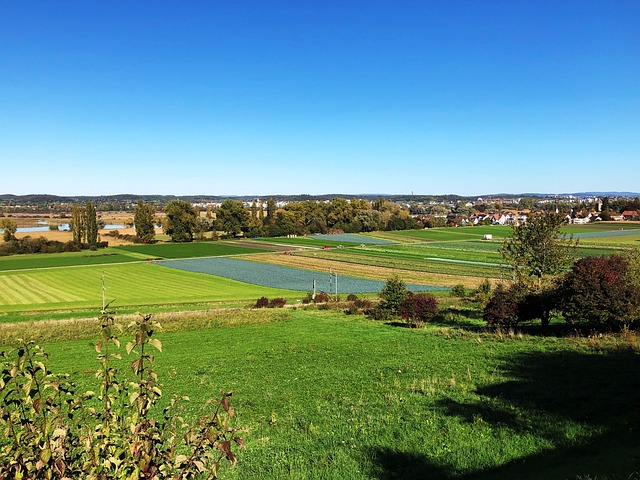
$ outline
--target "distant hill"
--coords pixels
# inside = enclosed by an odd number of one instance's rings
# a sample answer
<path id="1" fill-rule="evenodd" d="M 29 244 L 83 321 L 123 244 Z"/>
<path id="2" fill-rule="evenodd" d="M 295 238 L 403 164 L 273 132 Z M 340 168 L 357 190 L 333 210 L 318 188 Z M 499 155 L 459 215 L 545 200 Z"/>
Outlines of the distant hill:
<path id="1" fill-rule="evenodd" d="M 372 201 L 382 197 L 390 201 L 401 202 L 443 202 L 474 201 L 480 197 L 487 199 L 496 197 L 510 199 L 525 197 L 551 198 L 571 196 L 578 197 L 627 197 L 635 198 L 640 197 L 640 193 L 628 192 L 578 192 L 553 194 L 545 193 L 500 193 L 464 196 L 453 194 L 442 195 L 408 194 L 335 194 L 311 195 L 307 194 L 289 195 L 240 195 L 236 196 L 194 195 L 177 196 L 173 195 L 153 195 L 123 194 L 96 196 L 59 196 L 47 194 L 16 195 L 10 194 L 0 194 L 0 206 L 22 206 L 31 210 L 66 209 L 65 205 L 78 204 L 93 202 L 97 208 L 104 210 L 130 210 L 138 200 L 157 205 L 162 206 L 172 200 L 179 199 L 192 203 L 216 203 L 228 198 L 249 202 L 259 198 L 263 201 L 269 198 L 279 201 L 302 201 L 306 200 L 327 201 L 337 197 L 348 199 L 359 198 Z"/>

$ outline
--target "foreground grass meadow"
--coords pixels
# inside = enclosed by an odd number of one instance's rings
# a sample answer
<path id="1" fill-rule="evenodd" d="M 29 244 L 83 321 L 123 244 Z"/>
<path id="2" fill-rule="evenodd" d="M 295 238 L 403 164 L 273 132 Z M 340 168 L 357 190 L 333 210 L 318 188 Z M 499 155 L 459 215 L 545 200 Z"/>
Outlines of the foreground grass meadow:
<path id="1" fill-rule="evenodd" d="M 549 335 L 540 335 L 534 325 L 525 325 L 521 333 L 486 331 L 474 304 L 437 293 L 444 312 L 436 322 L 420 330 L 346 314 L 341 309 L 294 308 L 257 310 L 249 308 L 260 297 L 283 297 L 295 307 L 308 291 L 277 288 L 279 278 L 272 278 L 273 287 L 232 280 L 223 276 L 161 267 L 156 260 L 234 257 L 260 263 L 381 281 L 396 273 L 409 283 L 445 286 L 461 284 L 471 288 L 484 278 L 498 280 L 506 275 L 498 253 L 502 238 L 509 236 L 509 227 L 474 227 L 469 228 L 377 233 L 369 236 L 386 242 L 340 241 L 325 238 L 265 239 L 255 241 L 114 247 L 98 252 L 0 257 L 0 350 L 4 350 L 19 337 L 36 339 L 49 352 L 51 370 L 69 373 L 82 389 L 95 389 L 97 320 L 102 300 L 102 275 L 106 285 L 106 297 L 125 324 L 134 312 L 154 313 L 165 329 L 158 335 L 164 346 L 155 363 L 166 397 L 183 393 L 191 398 L 188 415 L 199 416 L 206 400 L 225 390 L 232 390 L 237 426 L 244 428 L 248 448 L 240 453 L 238 465 L 224 472 L 223 479 L 521 479 L 640 480 L 640 350 L 635 332 L 622 336 L 572 333 L 559 324 Z M 612 226 L 566 229 L 582 235 L 580 254 L 606 255 L 640 242 L 640 234 L 619 232 Z M 482 241 L 483 233 L 493 233 L 494 241 Z M 129 369 L 125 357 L 119 370 Z"/>
<path id="2" fill-rule="evenodd" d="M 177 318 L 167 323 L 167 331 L 159 335 L 164 351 L 156 355 L 156 368 L 164 391 L 189 395 L 192 415 L 200 414 L 203 403 L 223 389 L 232 391 L 237 425 L 245 429 L 247 449 L 241 452 L 238 465 L 224 474 L 225 479 L 316 479 L 538 478 L 636 478 L 640 462 L 640 412 L 637 404 L 640 392 L 640 358 L 636 339 L 547 337 L 483 332 L 479 323 L 460 315 L 446 315 L 449 320 L 417 330 L 333 311 L 301 310 L 240 310 L 216 314 L 217 321 L 208 324 L 206 317 L 179 327 Z M 92 371 L 97 367 L 94 338 L 85 323 L 84 339 L 44 341 L 52 370 L 68 372 L 82 388 L 96 389 Z M 125 358 L 120 369 L 127 370 Z"/>

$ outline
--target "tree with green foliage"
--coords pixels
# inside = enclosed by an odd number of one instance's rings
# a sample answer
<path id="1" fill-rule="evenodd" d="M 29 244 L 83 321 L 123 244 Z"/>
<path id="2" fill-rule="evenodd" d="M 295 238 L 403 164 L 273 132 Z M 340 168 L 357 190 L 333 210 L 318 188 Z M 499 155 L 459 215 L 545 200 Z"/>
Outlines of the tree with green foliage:
<path id="1" fill-rule="evenodd" d="M 164 209 L 166 216 L 163 228 L 165 233 L 170 236 L 172 242 L 191 242 L 193 239 L 193 233 L 196 222 L 199 215 L 199 211 L 186 201 L 180 200 L 172 200 L 166 205 Z"/>
<path id="2" fill-rule="evenodd" d="M 3 238 L 6 243 L 10 241 L 15 240 L 15 234 L 17 230 L 17 224 L 13 219 L 3 218 L 0 222 L 0 227 L 3 231 Z"/>
<path id="3" fill-rule="evenodd" d="M 404 301 L 408 294 L 408 291 L 405 282 L 397 276 L 388 279 L 380 293 L 381 301 L 379 305 L 381 309 L 388 311 L 394 315 L 398 315 Z"/>
<path id="4" fill-rule="evenodd" d="M 155 235 L 155 224 L 154 226 L 155 207 L 149 204 L 145 204 L 142 200 L 138 200 L 135 210 L 134 217 L 134 223 L 136 231 L 136 235 L 137 241 L 144 243 L 149 243 L 154 241 Z"/>
<path id="5" fill-rule="evenodd" d="M 72 209 L 72 213 L 70 223 L 70 227 L 72 234 L 73 242 L 78 245 L 82 244 L 83 240 L 86 236 L 85 229 L 85 218 L 84 211 L 83 207 L 78 205 L 74 205 Z"/>
<path id="6" fill-rule="evenodd" d="M 277 207 L 275 200 L 273 198 L 269 198 L 267 201 L 266 210 L 266 220 L 270 222 L 276 221 L 275 220 L 275 214 Z"/>
<path id="7" fill-rule="evenodd" d="M 230 199 L 226 199 L 218 208 L 216 211 L 216 228 L 227 233 L 229 235 L 236 237 L 248 230 L 249 222 L 251 216 L 248 208 L 243 202 Z"/>
<path id="8" fill-rule="evenodd" d="M 95 247 L 98 242 L 98 224 L 97 213 L 94 204 L 91 202 L 87 202 L 83 213 L 84 227 L 85 225 L 84 231 L 86 243 L 91 247 Z"/>
<path id="9" fill-rule="evenodd" d="M 513 227 L 512 237 L 505 240 L 500 251 L 501 255 L 514 267 L 517 277 L 521 280 L 532 277 L 537 278 L 538 287 L 541 287 L 543 276 L 558 274 L 568 267 L 574 257 L 573 253 L 577 244 L 573 237 L 559 232 L 564 218 L 557 214 L 531 216 L 525 224 L 519 225 Z"/>
<path id="10" fill-rule="evenodd" d="M 291 235 L 296 233 L 296 218 L 294 214 L 290 212 L 285 210 L 286 211 L 279 211 L 276 213 L 275 228 L 274 232 L 276 236 L 284 236 Z"/>
<path id="11" fill-rule="evenodd" d="M 336 197 L 331 200 L 327 207 L 327 213 L 326 217 L 327 225 L 331 228 L 341 229 L 343 230 L 348 229 L 347 227 L 351 222 L 353 218 L 353 209 L 350 203 L 345 198 Z"/>

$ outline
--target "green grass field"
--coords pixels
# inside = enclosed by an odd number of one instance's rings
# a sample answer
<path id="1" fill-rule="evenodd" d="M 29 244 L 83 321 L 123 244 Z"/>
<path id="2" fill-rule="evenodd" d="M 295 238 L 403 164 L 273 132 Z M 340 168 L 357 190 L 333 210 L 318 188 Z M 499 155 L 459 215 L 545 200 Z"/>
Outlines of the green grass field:
<path id="1" fill-rule="evenodd" d="M 340 245 L 345 246 L 353 246 L 360 245 L 357 243 L 315 239 L 308 237 L 300 237 L 288 238 L 282 237 L 268 238 L 260 238 L 252 239 L 252 241 L 259 242 L 264 244 L 285 245 L 295 247 L 321 248 L 324 246 L 336 247 Z"/>
<path id="2" fill-rule="evenodd" d="M 315 247 L 344 245 L 341 249 L 302 251 L 295 254 L 373 268 L 380 267 L 413 271 L 436 275 L 452 275 L 451 284 L 455 284 L 455 276 L 480 279 L 485 278 L 501 279 L 511 277 L 499 253 L 503 238 L 510 234 L 511 227 L 483 226 L 479 227 L 449 228 L 379 233 L 387 240 L 395 239 L 396 245 L 371 245 L 361 248 L 324 239 L 316 240 L 307 238 L 265 239 L 255 242 L 256 248 L 251 248 L 252 241 L 232 242 L 197 242 L 185 244 L 136 245 L 62 254 L 19 255 L 0 258 L 0 320 L 12 321 L 20 311 L 32 313 L 34 318 L 46 318 L 38 311 L 75 310 L 69 316 L 83 315 L 77 309 L 92 310 L 101 304 L 100 280 L 103 270 L 106 275 L 109 299 L 114 298 L 121 309 L 132 309 L 139 305 L 152 305 L 155 309 L 167 304 L 186 306 L 193 303 L 238 302 L 252 301 L 261 296 L 283 296 L 297 301 L 301 293 L 282 290 L 264 291 L 259 287 L 221 278 L 184 272 L 167 273 L 166 269 L 145 263 L 155 258 L 174 259 L 237 255 L 269 252 L 268 243 L 290 242 L 292 246 L 311 246 Z M 636 234 L 621 236 L 603 236 L 581 239 L 577 255 L 610 255 L 637 243 Z M 595 232 L 610 231 L 615 233 L 620 226 L 611 224 Z M 360 269 L 358 275 L 364 278 L 378 278 L 374 272 L 368 273 Z M 586 226 L 571 226 L 571 231 L 586 232 Z M 482 240 L 483 235 L 490 232 L 495 240 Z M 316 264 L 315 269 L 323 270 Z"/>
<path id="3" fill-rule="evenodd" d="M 418 230 L 410 230 L 389 232 L 385 232 L 385 238 L 397 237 L 397 241 L 401 242 L 403 237 L 425 241 L 444 241 L 467 240 L 482 240 L 485 234 L 491 234 L 494 239 L 499 239 L 509 237 L 512 231 L 511 227 L 495 225 L 497 226 L 481 226 L 450 228 L 437 228 Z"/>
<path id="4" fill-rule="evenodd" d="M 301 293 L 256 286 L 214 276 L 177 270 L 146 263 L 137 264 L 90 266 L 46 269 L 18 272 L 0 272 L 0 312 L 35 311 L 61 309 L 91 309 L 97 312 L 101 305 L 102 294 L 101 279 L 104 273 L 107 299 L 114 300 L 114 307 L 168 304 L 184 304 L 198 302 L 250 302 L 262 296 L 277 297 L 301 298 Z M 0 321 L 9 321 L 12 317 L 0 316 Z"/>
<path id="5" fill-rule="evenodd" d="M 16 255 L 0 257 L 0 271 L 32 269 L 41 268 L 49 268 L 70 266 L 104 264 L 132 262 L 141 260 L 140 256 L 132 255 L 127 252 L 114 248 L 109 248 L 96 251 L 71 252 L 65 253 L 35 254 Z"/>
<path id="6" fill-rule="evenodd" d="M 640 389 L 640 354 L 622 342 L 615 349 L 608 340 L 486 334 L 457 324 L 435 325 L 417 331 L 332 312 L 298 310 L 288 313 L 288 320 L 160 334 L 164 352 L 158 355 L 156 368 L 166 396 L 183 393 L 191 397 L 190 415 L 197 415 L 206 398 L 216 396 L 220 389 L 233 390 L 237 425 L 246 429 L 247 450 L 241 451 L 237 467 L 223 472 L 223 478 L 240 479 L 506 479 L 635 479 L 640 465 L 640 411 L 636 408 Z M 69 372 L 82 388 L 98 390 L 91 370 L 97 366 L 92 341 L 82 340 L 45 343 L 53 370 Z"/>
<path id="7" fill-rule="evenodd" d="M 116 247 L 119 250 L 141 254 L 156 258 L 169 259 L 190 258 L 246 254 L 265 252 L 265 249 L 250 248 L 242 246 L 237 246 L 230 243 L 214 242 L 194 242 L 192 243 L 174 243 L 146 245 L 136 245 Z"/>

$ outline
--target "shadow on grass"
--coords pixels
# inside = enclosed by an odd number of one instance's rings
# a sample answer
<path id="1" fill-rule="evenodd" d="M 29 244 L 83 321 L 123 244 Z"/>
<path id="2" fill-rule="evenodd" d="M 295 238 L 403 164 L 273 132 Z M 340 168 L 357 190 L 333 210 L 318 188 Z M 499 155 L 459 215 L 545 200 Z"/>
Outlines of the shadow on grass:
<path id="1" fill-rule="evenodd" d="M 442 399 L 438 405 L 443 415 L 454 416 L 470 424 L 480 419 L 494 428 L 505 428 L 514 435 L 532 435 L 555 446 L 537 454 L 515 458 L 510 462 L 490 470 L 462 471 L 455 465 L 444 466 L 435 464 L 427 457 L 408 452 L 379 449 L 367 452 L 376 464 L 371 476 L 382 480 L 399 478 L 414 479 L 529 479 L 550 478 L 640 480 L 640 366 L 640 354 L 630 350 L 604 354 L 568 352 L 548 354 L 540 353 L 528 353 L 502 359 L 510 381 L 478 388 L 475 393 L 481 397 L 475 402 L 458 402 L 448 398 Z"/>
<path id="2" fill-rule="evenodd" d="M 477 333 L 495 331 L 494 327 L 488 327 L 483 319 L 483 311 L 477 308 L 461 309 L 454 307 L 451 307 L 441 310 L 441 313 L 430 324 L 445 327 L 458 328 L 467 331 Z M 585 325 L 574 325 L 566 323 L 562 317 L 556 316 L 551 319 L 551 323 L 547 327 L 543 327 L 540 319 L 529 320 L 521 322 L 514 330 L 530 336 L 557 337 L 564 337 L 575 334 L 586 336 L 593 332 L 593 326 Z M 508 328 L 503 328 L 503 330 L 508 330 Z"/>

